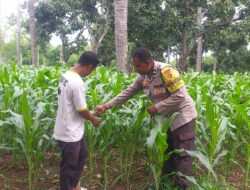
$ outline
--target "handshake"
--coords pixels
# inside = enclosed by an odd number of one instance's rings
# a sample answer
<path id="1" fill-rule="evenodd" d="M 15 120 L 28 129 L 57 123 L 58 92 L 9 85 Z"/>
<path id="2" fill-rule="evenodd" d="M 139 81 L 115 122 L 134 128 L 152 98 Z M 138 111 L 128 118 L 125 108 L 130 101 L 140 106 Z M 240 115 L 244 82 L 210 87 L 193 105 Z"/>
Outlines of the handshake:
<path id="1" fill-rule="evenodd" d="M 94 126 L 98 126 L 100 123 L 100 121 L 98 117 L 95 116 L 100 116 L 105 113 L 107 109 L 112 108 L 110 107 L 106 104 L 102 104 L 102 105 L 95 106 L 97 107 L 95 109 L 91 111 L 91 115 L 92 114 L 94 118 L 93 123 L 92 120 L 90 120 Z M 154 116 L 153 115 L 157 114 L 157 111 L 154 105 L 150 105 L 152 106 L 147 107 L 147 111 L 150 115 Z"/>
<path id="2" fill-rule="evenodd" d="M 96 107 L 93 111 L 95 115 L 100 116 L 104 113 L 105 113 L 106 110 L 110 108 L 105 104 L 103 104 L 101 105 L 96 106 Z"/>
<path id="3" fill-rule="evenodd" d="M 93 125 L 94 126 L 98 126 L 100 123 L 100 119 L 97 117 L 95 116 L 100 116 L 109 108 L 105 105 L 107 104 L 101 104 L 103 105 L 98 105 L 94 110 L 90 111 L 89 116 L 90 117 L 84 118 L 90 121 Z"/>

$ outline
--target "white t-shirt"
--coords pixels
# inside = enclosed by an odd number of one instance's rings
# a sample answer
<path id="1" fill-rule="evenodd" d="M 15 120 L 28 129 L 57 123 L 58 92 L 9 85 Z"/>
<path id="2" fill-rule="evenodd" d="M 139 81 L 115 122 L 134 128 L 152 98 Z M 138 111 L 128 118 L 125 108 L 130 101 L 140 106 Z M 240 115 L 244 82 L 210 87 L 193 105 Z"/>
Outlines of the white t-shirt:
<path id="1" fill-rule="evenodd" d="M 81 77 L 74 71 L 70 70 L 65 73 L 62 77 L 58 89 L 58 108 L 56 120 L 55 124 L 53 137 L 58 140 L 66 142 L 74 142 L 79 141 L 82 137 L 84 133 L 84 129 L 83 118 L 80 116 L 79 111 L 83 111 L 87 109 L 87 106 L 85 96 L 85 86 L 83 81 Z"/>

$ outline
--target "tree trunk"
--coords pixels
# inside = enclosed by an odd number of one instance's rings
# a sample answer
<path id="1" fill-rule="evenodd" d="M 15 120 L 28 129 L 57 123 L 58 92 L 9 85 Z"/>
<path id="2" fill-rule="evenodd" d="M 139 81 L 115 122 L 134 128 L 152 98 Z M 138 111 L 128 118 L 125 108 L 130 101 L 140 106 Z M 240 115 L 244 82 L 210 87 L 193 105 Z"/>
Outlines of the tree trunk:
<path id="1" fill-rule="evenodd" d="M 187 71 L 187 64 L 188 50 L 187 39 L 187 35 L 186 31 L 183 31 L 181 34 L 181 56 L 179 62 L 179 70 L 183 71 Z"/>
<path id="2" fill-rule="evenodd" d="M 37 66 L 39 66 L 40 61 L 40 57 L 39 50 L 38 48 L 37 55 Z"/>
<path id="3" fill-rule="evenodd" d="M 175 56 L 176 66 L 178 69 L 179 65 L 178 67 L 179 62 L 178 64 L 179 59 L 178 58 L 178 54 L 176 52 Z"/>
<path id="4" fill-rule="evenodd" d="M 168 45 L 168 51 L 167 49 L 168 54 L 167 52 L 168 57 L 167 61 L 168 59 L 168 64 L 170 64 L 170 58 L 171 52 L 170 45 Z"/>
<path id="5" fill-rule="evenodd" d="M 116 53 L 118 68 L 121 71 L 127 73 L 129 72 L 129 68 L 127 62 L 128 51 L 127 34 L 127 18 L 128 0 L 116 0 L 114 1 L 115 21 L 115 39 L 116 49 Z"/>
<path id="6" fill-rule="evenodd" d="M 203 42 L 202 36 L 199 36 L 197 40 L 197 53 L 196 66 L 196 70 L 197 72 L 201 72 L 202 70 L 202 60 L 203 48 L 203 44 L 202 40 Z M 198 27 L 201 27 L 202 25 L 202 8 L 200 7 L 198 7 L 197 12 L 197 23 Z"/>
<path id="7" fill-rule="evenodd" d="M 110 12 L 109 7 L 108 7 L 106 12 L 104 16 L 105 18 L 105 23 L 103 31 L 99 38 L 100 39 L 95 39 L 93 35 L 91 35 L 91 48 L 94 53 L 98 54 L 98 51 L 101 44 L 108 31 L 109 27 L 109 22 Z M 90 27 L 89 29 L 91 30 L 91 33 L 93 33 Z"/>
<path id="8" fill-rule="evenodd" d="M 217 67 L 218 61 L 216 57 L 215 56 L 215 60 L 213 64 L 213 71 L 216 72 L 217 72 Z"/>
<path id="9" fill-rule="evenodd" d="M 29 20 L 30 18 L 29 23 L 30 33 L 31 49 L 32 65 L 36 67 L 37 66 L 37 62 L 36 47 L 36 43 L 35 26 L 35 13 L 34 4 L 35 0 L 29 0 L 28 2 L 28 6 Z"/>
<path id="10" fill-rule="evenodd" d="M 183 28 L 181 32 L 179 32 L 181 36 L 181 56 L 179 62 L 179 70 L 182 71 L 187 71 L 187 60 L 189 53 L 188 41 L 188 37 L 187 32 L 185 28 Z M 190 4 L 189 0 L 185 0 L 184 3 L 184 7 L 185 15 L 188 16 L 189 14 Z"/>
<path id="11" fill-rule="evenodd" d="M 17 47 L 17 62 L 18 66 L 21 66 L 22 65 L 21 52 L 21 16 L 20 5 L 19 0 L 17 0 L 17 45 L 16 43 Z"/>
<path id="12" fill-rule="evenodd" d="M 3 44 L 2 27 L 2 22 L 1 17 L 2 19 L 1 14 L 2 7 L 1 4 L 1 0 L 0 1 L 0 64 L 4 63 L 2 62 L 2 58 Z"/>
<path id="13" fill-rule="evenodd" d="M 95 53 L 96 55 L 98 52 L 98 47 L 99 49 L 97 42 L 93 41 L 95 43 L 91 43 L 91 51 Z"/>
<path id="14" fill-rule="evenodd" d="M 60 62 L 64 64 L 65 62 L 65 35 L 63 34 L 60 35 L 61 42 L 62 44 L 61 43 L 60 56 Z"/>

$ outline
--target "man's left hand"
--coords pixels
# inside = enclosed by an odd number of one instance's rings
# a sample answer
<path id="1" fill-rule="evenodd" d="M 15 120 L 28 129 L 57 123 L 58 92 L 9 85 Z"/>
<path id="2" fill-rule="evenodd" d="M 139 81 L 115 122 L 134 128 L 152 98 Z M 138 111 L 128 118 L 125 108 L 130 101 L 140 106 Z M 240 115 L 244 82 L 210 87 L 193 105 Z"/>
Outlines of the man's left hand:
<path id="1" fill-rule="evenodd" d="M 154 105 L 147 107 L 147 112 L 151 115 L 156 115 L 157 113 L 157 111 Z"/>

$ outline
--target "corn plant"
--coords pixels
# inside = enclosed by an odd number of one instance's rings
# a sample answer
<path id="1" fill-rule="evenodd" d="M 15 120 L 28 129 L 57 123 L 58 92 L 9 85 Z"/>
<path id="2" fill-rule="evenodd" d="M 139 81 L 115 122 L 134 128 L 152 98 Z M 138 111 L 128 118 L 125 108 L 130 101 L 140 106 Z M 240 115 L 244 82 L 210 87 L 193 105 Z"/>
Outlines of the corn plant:
<path id="1" fill-rule="evenodd" d="M 241 111 L 243 119 L 245 122 L 247 126 L 248 130 L 248 135 L 250 135 L 250 103 L 246 102 L 244 107 L 244 104 L 242 107 L 244 110 Z M 250 163 L 250 148 L 249 137 L 248 139 L 244 139 L 245 145 L 246 143 L 247 151 L 247 164 L 245 180 L 245 187 L 248 188 L 249 186 L 248 187 L 249 181 L 248 183 L 249 179 L 249 175 Z M 246 106 L 248 105 L 249 107 Z"/>
<path id="2" fill-rule="evenodd" d="M 217 176 L 214 170 L 215 166 L 219 166 L 222 161 L 227 164 L 227 170 L 236 165 L 247 169 L 241 169 L 245 172 L 245 187 L 248 188 L 249 184 L 248 178 L 249 174 L 250 157 L 249 138 L 249 115 L 250 77 L 249 73 L 235 73 L 232 75 L 211 73 L 213 74 L 201 73 L 186 73 L 184 79 L 189 93 L 195 101 L 198 113 L 197 122 L 197 150 L 189 153 L 195 157 L 207 168 L 209 173 L 205 179 L 210 184 L 210 175 Z M 42 138 L 41 152 L 45 151 L 47 142 L 52 149 L 54 145 L 50 143 L 56 110 L 56 92 L 60 74 L 69 69 L 67 66 L 63 67 L 41 67 L 38 69 L 32 69 L 28 66 L 17 67 L 14 65 L 0 65 L 0 141 L 2 150 L 7 151 L 11 151 L 14 165 L 17 159 L 25 158 L 27 162 L 32 160 L 34 169 L 36 167 L 34 163 L 34 157 L 39 157 L 35 150 L 40 148 L 33 148 L 34 152 L 30 151 L 31 147 L 35 147 Z M 139 94 L 118 109 L 113 109 L 109 111 L 102 116 L 103 123 L 100 128 L 94 128 L 90 125 L 86 123 L 86 136 L 88 141 L 90 172 L 89 178 L 90 184 L 92 183 L 93 169 L 95 163 L 93 155 L 95 151 L 99 157 L 105 157 L 104 162 L 108 165 L 111 158 L 113 163 L 118 161 L 119 173 L 114 183 L 121 179 L 125 181 L 129 186 L 134 158 L 138 154 L 146 154 L 145 143 L 151 129 L 157 125 L 150 125 L 150 117 L 144 115 L 143 120 L 140 127 L 136 127 L 138 118 L 140 118 L 141 108 L 149 106 L 142 101 L 146 100 L 144 95 Z M 128 76 L 114 70 L 108 69 L 104 67 L 99 67 L 91 75 L 84 79 L 86 84 L 90 87 L 87 91 L 87 99 L 89 108 L 91 109 L 98 105 L 106 102 L 119 93 L 135 79 L 135 74 Z M 158 180 L 158 168 L 156 155 L 150 155 L 151 169 L 154 174 L 156 181 Z M 155 133 L 155 140 L 164 147 L 164 137 L 164 133 Z M 24 101 L 24 90 L 30 111 L 21 109 Z M 217 181 L 218 185 L 213 186 L 200 185 L 206 189 L 213 189 L 226 187 L 219 185 L 219 181 Z M 107 178 L 110 167 L 105 165 L 103 179 Z M 101 185 L 108 187 L 108 181 L 104 180 Z M 152 150 L 157 151 L 154 143 Z M 222 160 L 221 157 L 227 157 L 226 161 Z M 42 113 L 36 120 L 38 112 Z M 243 161 L 239 157 L 247 158 Z M 163 152 L 163 149 L 159 149 L 158 152 Z M 31 118 L 31 122 L 27 119 L 23 118 Z M 32 135 L 32 139 L 27 137 Z M 118 156 L 112 158 L 111 155 Z M 31 160 L 31 154 L 34 155 Z M 246 163 L 246 167 L 242 166 Z"/>
<path id="3" fill-rule="evenodd" d="M 111 148 L 114 141 L 114 138 L 110 138 L 112 135 L 113 126 L 112 123 L 107 122 L 110 121 L 111 117 L 110 119 L 108 116 L 104 120 L 101 126 L 98 127 L 97 130 L 96 138 L 98 139 L 98 143 L 99 153 L 104 160 L 103 177 L 103 189 L 106 190 L 108 189 L 108 161 L 110 160 L 112 153 L 112 152 Z"/>
<path id="4" fill-rule="evenodd" d="M 89 186 L 91 186 L 93 180 L 93 176 L 94 160 L 94 148 L 96 143 L 95 140 L 96 139 L 95 137 L 96 129 L 90 124 L 86 122 L 85 125 L 85 132 L 84 132 L 86 137 L 88 150 L 88 155 L 89 167 L 88 172 L 89 170 Z"/>
<path id="5" fill-rule="evenodd" d="M 225 116 L 220 116 L 220 110 L 217 105 L 214 104 L 211 96 L 207 96 L 206 111 L 206 121 L 207 125 L 202 124 L 204 123 L 199 123 L 199 127 L 201 130 L 202 134 L 197 138 L 197 142 L 199 146 L 199 150 L 202 152 L 194 152 L 194 156 L 198 157 L 199 160 L 205 160 L 205 163 L 204 161 L 202 162 L 207 169 L 211 172 L 215 178 L 217 178 L 216 174 L 213 171 L 214 166 L 219 163 L 219 159 L 227 154 L 227 153 L 226 149 L 222 150 L 223 144 L 224 143 L 228 128 L 227 129 L 228 124 L 228 120 Z M 207 147 L 203 145 L 205 139 L 207 143 Z M 210 175 L 210 173 L 208 173 L 208 178 Z M 206 156 L 209 159 L 205 159 Z M 202 137 L 204 140 L 201 140 Z"/>
<path id="6" fill-rule="evenodd" d="M 3 112 L 10 116 L 5 119 L 5 121 L 1 121 L 1 126 L 5 126 L 7 125 L 15 127 L 16 135 L 15 139 L 17 147 L 12 147 L 16 149 L 20 149 L 23 153 L 27 163 L 28 167 L 28 175 L 29 189 L 31 190 L 35 188 L 34 184 L 36 180 L 38 169 L 42 161 L 43 155 L 47 149 L 50 143 L 50 139 L 44 132 L 42 128 L 39 124 L 39 121 L 44 110 L 42 104 L 38 105 L 33 117 L 32 116 L 32 112 L 25 93 L 23 93 L 20 99 L 19 114 L 15 113 L 9 110 Z"/>
<path id="7" fill-rule="evenodd" d="M 0 98 L 0 107 L 2 112 L 0 112 L 0 120 L 4 120 L 5 119 L 7 115 L 4 111 L 9 109 L 12 108 L 13 110 L 17 110 L 18 100 L 22 92 L 18 86 L 16 86 L 16 82 L 14 81 L 18 80 L 18 75 L 16 72 L 15 66 L 11 65 L 11 69 L 8 70 L 7 67 L 4 67 L 3 70 L 0 70 Z M 13 130 L 10 128 L 2 126 L 0 129 L 0 133 L 1 141 L 5 144 L 9 145 L 10 144 L 15 144 L 16 142 L 11 137 L 15 136 L 16 134 L 15 130 Z M 12 157 L 12 163 L 16 165 L 16 155 L 18 151 L 17 149 L 12 149 L 13 154 Z"/>
<path id="8" fill-rule="evenodd" d="M 155 117 L 152 124 L 153 124 L 154 128 L 150 131 L 150 135 L 147 139 L 148 156 L 150 160 L 150 167 L 152 171 L 154 177 L 155 185 L 156 190 L 159 190 L 160 188 L 161 177 L 162 169 L 163 166 L 165 161 L 168 160 L 173 152 L 171 152 L 167 154 L 164 152 L 166 151 L 168 147 L 167 140 L 167 131 L 171 124 L 174 118 L 178 113 L 175 113 L 164 122 L 160 116 Z"/>
<path id="9" fill-rule="evenodd" d="M 126 181 L 128 189 L 129 187 L 129 181 L 131 173 L 131 169 L 134 159 L 135 152 L 139 150 L 138 147 L 142 144 L 142 140 L 143 128 L 142 126 L 146 124 L 146 115 L 145 108 L 141 108 L 141 104 L 137 104 L 137 107 L 138 111 L 134 109 L 124 107 L 120 109 L 118 113 L 123 113 L 123 117 L 121 118 L 120 119 L 120 124 L 117 126 L 116 131 L 116 138 L 115 143 L 119 146 L 117 147 L 120 166 L 120 175 L 115 179 L 117 180 L 121 178 L 122 179 Z M 126 110 L 132 114 L 132 118 L 131 120 L 127 113 L 126 115 Z"/>

